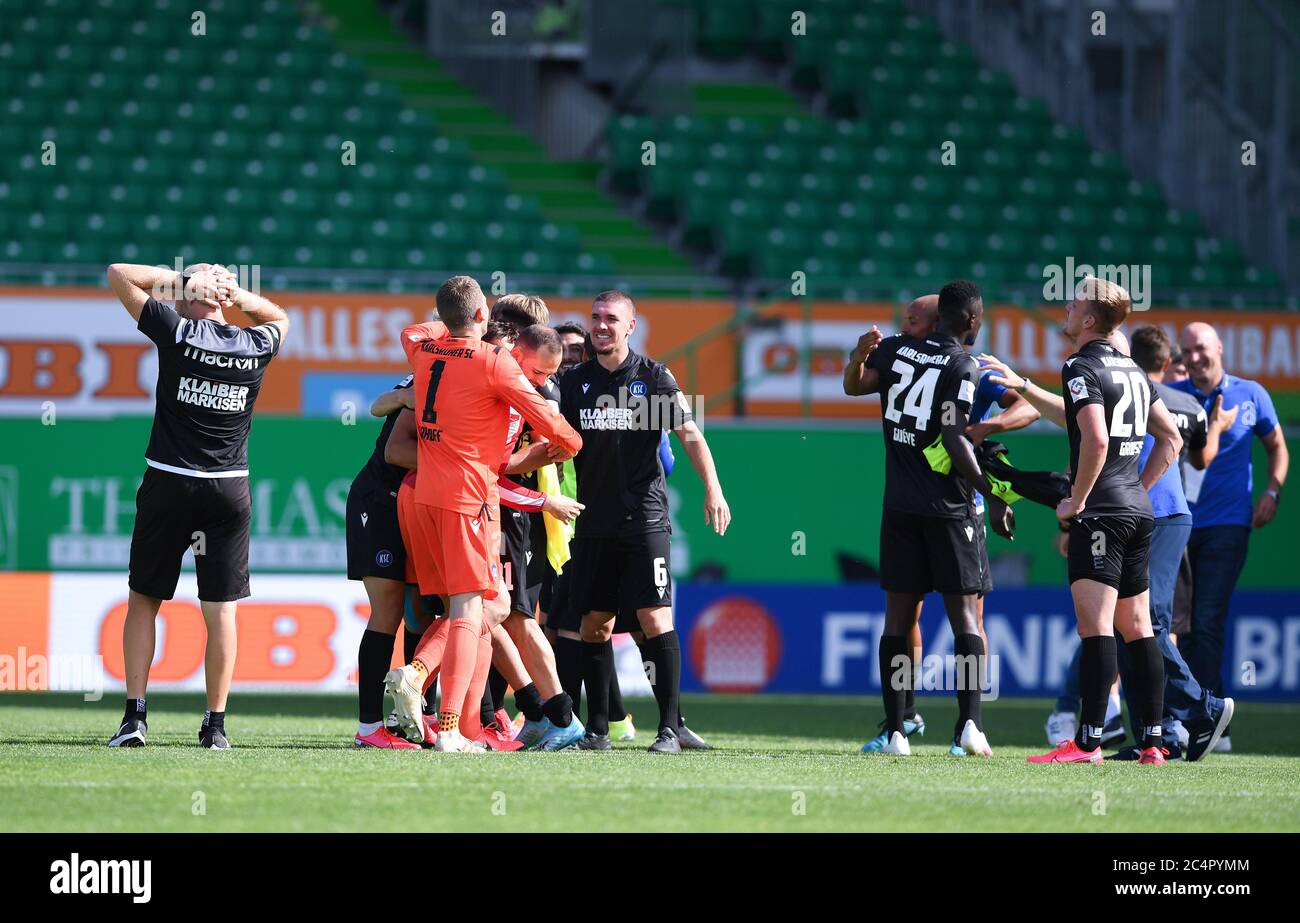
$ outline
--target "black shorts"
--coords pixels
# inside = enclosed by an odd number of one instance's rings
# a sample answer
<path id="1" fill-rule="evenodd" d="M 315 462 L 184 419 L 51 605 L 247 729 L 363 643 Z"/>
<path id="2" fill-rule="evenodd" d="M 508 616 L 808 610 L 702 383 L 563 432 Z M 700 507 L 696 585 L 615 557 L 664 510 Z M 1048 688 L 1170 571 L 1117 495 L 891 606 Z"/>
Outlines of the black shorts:
<path id="1" fill-rule="evenodd" d="M 402 582 L 406 581 L 406 552 L 399 525 L 396 493 L 363 471 L 353 482 L 347 496 L 345 533 L 348 580 L 361 580 L 367 577 L 378 577 Z"/>
<path id="2" fill-rule="evenodd" d="M 987 579 L 987 554 L 984 538 L 984 524 L 972 509 L 962 518 L 942 518 L 886 509 L 882 511 L 880 549 L 880 585 L 887 592 L 925 594 L 931 592 L 966 595 L 983 593 L 990 584 Z"/>
<path id="3" fill-rule="evenodd" d="M 983 515 L 977 517 L 982 537 L 981 546 L 981 565 L 983 576 L 983 582 L 980 589 L 980 596 L 986 596 L 993 591 L 993 585 L 991 574 L 991 567 L 988 554 L 988 528 L 987 523 Z"/>
<path id="4" fill-rule="evenodd" d="M 173 599 L 186 549 L 194 547 L 199 600 L 210 602 L 226 602 L 250 596 L 248 564 L 251 506 L 248 476 L 229 478 L 204 478 L 177 474 L 148 467 L 136 496 L 136 515 L 130 550 L 129 587 L 140 594 L 160 599 Z"/>
<path id="5" fill-rule="evenodd" d="M 591 611 L 619 613 L 672 605 L 672 580 L 669 572 L 670 552 L 670 532 L 655 532 L 630 537 L 614 538 L 593 537 L 575 538 L 571 545 L 572 558 L 564 570 L 572 576 L 569 584 L 570 604 L 581 615 Z"/>
<path id="6" fill-rule="evenodd" d="M 541 584 L 530 583 L 532 548 L 530 515 L 509 507 L 501 506 L 501 528 L 502 546 L 501 551 L 502 573 L 509 589 L 511 610 L 533 618 Z"/>
<path id="7" fill-rule="evenodd" d="M 1070 521 L 1068 537 L 1068 578 L 1070 583 L 1083 579 L 1089 579 L 1117 589 L 1119 598 L 1134 597 L 1149 588 L 1149 561 L 1154 522 L 1152 518 L 1132 515 L 1108 515 L 1078 518 Z"/>
<path id="8" fill-rule="evenodd" d="M 567 565 L 563 574 L 556 575 L 553 581 L 553 591 L 549 600 L 550 608 L 543 608 L 547 613 L 546 628 L 557 631 L 563 630 L 576 633 L 580 632 L 585 611 L 581 611 L 571 604 L 573 598 L 570 589 L 572 581 L 570 569 Z M 621 608 L 617 612 L 612 631 L 616 633 L 639 631 L 640 625 L 635 608 Z"/>

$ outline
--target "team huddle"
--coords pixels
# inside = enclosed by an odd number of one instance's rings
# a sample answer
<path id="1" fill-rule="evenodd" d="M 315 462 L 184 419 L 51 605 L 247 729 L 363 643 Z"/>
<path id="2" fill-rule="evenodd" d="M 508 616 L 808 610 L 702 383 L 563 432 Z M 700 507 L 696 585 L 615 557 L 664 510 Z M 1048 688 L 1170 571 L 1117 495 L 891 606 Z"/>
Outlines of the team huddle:
<path id="1" fill-rule="evenodd" d="M 909 306 L 904 332 L 884 340 L 875 329 L 861 338 L 843 375 L 846 394 L 880 394 L 886 457 L 886 487 L 881 529 L 881 584 L 888 599 L 878 658 L 886 714 L 879 733 L 863 751 L 910 755 L 909 737 L 925 730 L 911 695 L 920 658 L 917 626 L 925 594 L 940 592 L 954 635 L 955 683 L 959 712 L 950 750 L 955 755 L 992 755 L 979 710 L 988 654 L 982 619 L 984 596 L 992 590 L 983 521 L 985 503 L 995 533 L 1011 539 L 1015 524 L 1007 499 L 1029 497 L 1054 508 L 1066 538 L 1068 577 L 1081 639 L 1078 670 L 1081 719 L 1075 731 L 1029 763 L 1100 762 L 1108 706 L 1121 661 L 1138 743 L 1117 756 L 1147 764 L 1163 764 L 1170 753 L 1165 696 L 1167 664 L 1180 699 L 1177 716 L 1189 725 L 1188 761 L 1211 751 L 1232 719 L 1234 702 L 1197 687 L 1188 695 L 1187 666 L 1168 636 L 1174 581 L 1163 581 L 1156 612 L 1166 614 L 1153 625 L 1151 592 L 1152 494 L 1159 486 L 1174 490 L 1167 478 L 1183 447 L 1183 435 L 1150 378 L 1160 360 L 1139 367 L 1119 329 L 1132 309 L 1128 292 L 1114 283 L 1088 276 L 1068 306 L 1062 332 L 1076 347 L 1062 368 L 1062 394 L 1037 389 L 991 355 L 969 356 L 982 322 L 983 302 L 975 284 L 960 280 Z M 1067 429 L 1070 476 L 1015 471 L 998 458 L 1002 447 L 986 437 L 1025 426 L 1041 414 Z M 993 419 L 984 419 L 993 401 L 1005 409 Z M 1165 335 L 1155 328 L 1143 328 L 1149 341 Z"/>
<path id="2" fill-rule="evenodd" d="M 672 431 L 704 485 L 704 522 L 723 535 L 732 520 L 711 453 L 689 403 L 666 366 L 630 349 L 637 308 L 626 292 L 606 291 L 593 298 L 589 327 L 550 324 L 549 309 L 536 295 L 504 295 L 490 307 L 476 280 L 456 275 L 436 292 L 436 320 L 410 325 L 400 337 L 411 372 L 370 407 L 383 422 L 372 452 L 351 485 L 346 506 L 347 577 L 363 582 L 371 611 L 358 651 L 358 747 L 464 752 L 579 749 L 605 750 L 636 735 L 619 687 L 611 634 L 628 632 L 636 643 L 660 713 L 652 753 L 709 748 L 680 713 L 681 647 L 673 622 L 668 475 L 673 471 Z M 1235 713 L 1233 699 L 1218 696 L 1223 642 L 1205 629 L 1189 634 L 1186 661 L 1173 639 L 1171 616 L 1184 548 L 1223 558 L 1219 545 L 1233 543 L 1239 572 L 1250 525 L 1267 524 L 1276 508 L 1288 461 L 1275 414 L 1262 388 L 1223 374 L 1205 324 L 1189 325 L 1192 379 L 1175 392 L 1157 381 L 1172 363 L 1168 337 L 1155 326 L 1135 330 L 1132 347 L 1120 331 L 1132 306 L 1124 288 L 1089 276 L 1068 307 L 1062 332 L 1076 347 L 1062 369 L 1061 394 L 1039 388 L 991 355 L 970 356 L 984 316 L 977 286 L 960 280 L 908 305 L 901 334 L 885 338 L 875 329 L 861 337 L 843 372 L 846 395 L 880 395 L 886 465 L 879 563 L 887 610 L 878 652 L 885 718 L 863 751 L 909 755 L 908 738 L 925 730 L 913 693 L 920 656 L 919 617 L 926 594 L 940 593 L 954 636 L 958 714 L 949 750 L 954 755 L 992 755 L 980 708 L 989 648 L 983 624 L 985 598 L 992 590 L 985 521 L 1004 539 L 1016 530 L 1011 504 L 1021 498 L 1053 508 L 1061 528 L 1081 643 L 1077 655 L 1078 722 L 1060 706 L 1047 725 L 1055 749 L 1029 762 L 1099 762 L 1118 674 L 1128 698 L 1136 743 L 1118 756 L 1157 765 L 1173 753 L 1192 761 L 1215 749 Z M 128 704 L 110 747 L 145 745 L 146 689 L 154 654 L 159 606 L 174 596 L 185 552 L 193 548 L 200 604 L 209 635 L 205 654 L 208 704 L 198 735 L 203 748 L 226 749 L 225 708 L 236 655 L 235 601 L 248 596 L 249 500 L 247 443 L 261 380 L 289 332 L 289 317 L 221 267 L 199 264 L 183 272 L 117 263 L 107 273 L 114 292 L 159 353 L 156 412 L 136 507 L 123 642 Z M 1016 470 L 994 436 L 1027 426 L 1042 416 L 1067 430 L 1070 474 Z M 1227 477 L 1246 493 L 1189 544 L 1191 514 L 1177 462 L 1186 443 L 1191 468 L 1206 469 L 1219 451 L 1227 462 L 1208 472 L 1206 495 L 1230 495 Z M 1262 438 L 1270 455 L 1270 488 L 1250 518 L 1249 434 Z M 1206 566 L 1207 585 L 1196 606 L 1204 622 L 1221 622 L 1233 581 Z M 1249 409 L 1241 422 L 1221 405 L 1227 388 Z M 402 665 L 392 670 L 396 633 L 405 624 Z M 224 316 L 237 309 L 253 322 L 241 329 Z M 504 707 L 512 689 L 517 719 Z"/>
<path id="3" fill-rule="evenodd" d="M 684 722 L 679 707 L 681 648 L 672 624 L 668 509 L 664 478 L 673 463 L 666 432 L 676 431 L 706 486 L 705 518 L 721 535 L 731 519 L 708 447 L 669 369 L 630 350 L 628 338 L 635 327 L 635 305 L 624 292 L 603 292 L 593 302 L 591 330 L 550 328 L 547 305 L 534 295 L 506 295 L 489 308 L 476 281 L 464 276 L 449 279 L 436 294 L 438 321 L 407 327 L 401 338 L 413 374 L 376 402 L 371 413 L 387 418 L 373 454 L 352 485 L 347 509 L 349 577 L 365 582 L 372 614 L 358 653 L 359 725 L 356 746 L 462 752 L 612 748 L 611 730 L 625 740 L 636 734 L 621 703 L 610 636 L 615 629 L 636 637 L 661 714 L 651 752 L 670 753 L 708 747 Z M 396 628 L 406 618 L 407 663 L 389 671 Z M 508 687 L 523 720 L 517 729 L 501 702 Z M 381 721 L 384 691 L 393 698 L 392 727 Z M 588 708 L 586 725 L 574 711 L 585 685 Z M 409 614 L 406 610 L 407 585 L 417 588 Z M 433 706 L 435 680 L 441 703 Z"/>

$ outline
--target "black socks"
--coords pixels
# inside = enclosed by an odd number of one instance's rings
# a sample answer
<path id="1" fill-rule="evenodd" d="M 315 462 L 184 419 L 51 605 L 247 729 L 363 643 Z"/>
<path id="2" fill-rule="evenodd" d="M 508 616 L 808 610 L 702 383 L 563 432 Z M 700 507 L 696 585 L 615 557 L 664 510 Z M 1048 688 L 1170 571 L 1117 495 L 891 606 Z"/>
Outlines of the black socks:
<path id="1" fill-rule="evenodd" d="M 914 669 L 907 636 L 881 635 L 878 654 L 880 677 L 885 715 L 885 733 L 890 736 L 894 732 L 904 733 L 903 720 L 908 694 L 913 689 Z"/>
<path id="2" fill-rule="evenodd" d="M 534 683 L 530 683 L 529 685 L 515 692 L 514 698 L 516 706 L 524 715 L 527 721 L 541 721 L 544 715 L 541 698 Z"/>
<path id="3" fill-rule="evenodd" d="M 1099 747 L 1111 688 L 1117 675 L 1116 639 L 1110 635 L 1084 638 L 1081 642 L 1080 678 L 1081 720 L 1076 742 L 1081 749 L 1091 752 Z"/>
<path id="4" fill-rule="evenodd" d="M 609 713 L 613 720 L 623 720 L 627 713 L 622 697 L 618 677 L 617 666 L 611 673 L 609 692 Z"/>
<path id="5" fill-rule="evenodd" d="M 486 688 L 490 693 L 493 710 L 503 707 L 508 684 L 505 677 L 493 666 L 489 673 Z"/>
<path id="6" fill-rule="evenodd" d="M 640 647 L 644 662 L 652 664 L 652 672 L 648 675 L 660 712 L 659 729 L 668 728 L 675 732 L 679 726 L 679 709 L 681 662 L 681 653 L 678 635 L 674 629 L 661 635 L 647 639 Z M 612 673 L 613 662 L 612 644 L 607 642 Z M 608 697 L 608 678 L 605 691 Z M 591 686 L 588 684 L 588 694 L 591 695 Z M 606 723 L 605 734 L 609 730 Z M 624 713 L 617 716 L 621 719 Z"/>
<path id="7" fill-rule="evenodd" d="M 126 701 L 123 720 L 136 719 L 147 722 L 146 698 L 128 698 Z"/>
<path id="8" fill-rule="evenodd" d="M 557 727 L 567 727 L 571 724 L 573 716 L 572 701 L 568 694 L 562 691 L 543 703 L 542 710 L 545 716 Z"/>
<path id="9" fill-rule="evenodd" d="M 211 728 L 224 730 L 224 723 L 225 711 L 215 711 L 207 710 L 203 722 L 203 726 Z"/>
<path id="10" fill-rule="evenodd" d="M 977 729 L 982 731 L 981 702 L 985 667 L 984 663 L 985 655 L 983 640 L 979 634 L 960 634 L 954 640 L 955 667 L 954 674 L 959 713 L 953 739 L 958 741 L 967 720 L 973 721 Z"/>
<path id="11" fill-rule="evenodd" d="M 363 634 L 358 648 L 358 697 L 359 721 L 364 724 L 381 722 L 384 696 L 384 678 L 389 669 L 396 637 L 367 629 Z"/>
<path id="12" fill-rule="evenodd" d="M 1132 670 L 1132 679 L 1134 688 L 1128 698 L 1131 704 L 1137 703 L 1139 713 L 1134 717 L 1141 727 L 1141 748 L 1159 747 L 1162 743 L 1162 721 L 1164 705 L 1164 665 L 1157 641 L 1153 636 L 1127 642 L 1126 647 Z"/>
<path id="13" fill-rule="evenodd" d="M 557 675 L 563 689 L 570 696 L 575 710 L 580 709 L 584 667 L 584 649 L 582 641 L 562 636 L 557 636 L 554 645 Z"/>
<path id="14" fill-rule="evenodd" d="M 614 670 L 613 645 L 607 640 L 602 642 L 580 642 L 583 650 L 582 673 L 588 699 L 588 713 L 587 730 L 594 734 L 604 735 L 609 733 L 609 699 L 610 677 Z M 660 694 L 656 691 L 656 698 Z"/>

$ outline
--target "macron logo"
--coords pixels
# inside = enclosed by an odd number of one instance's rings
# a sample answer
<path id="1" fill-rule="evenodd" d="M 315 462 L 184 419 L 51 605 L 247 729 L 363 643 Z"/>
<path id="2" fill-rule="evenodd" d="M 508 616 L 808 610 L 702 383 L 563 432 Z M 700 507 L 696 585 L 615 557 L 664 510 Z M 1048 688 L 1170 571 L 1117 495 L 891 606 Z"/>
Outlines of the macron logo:
<path id="1" fill-rule="evenodd" d="M 582 391 L 585 395 L 587 393 L 590 387 L 590 383 L 582 383 Z"/>
<path id="2" fill-rule="evenodd" d="M 56 894 L 132 894 L 134 903 L 148 903 L 151 898 L 151 860 L 82 860 L 75 851 L 68 860 L 55 860 L 49 868 L 53 874 L 50 883 L 50 892 Z"/>

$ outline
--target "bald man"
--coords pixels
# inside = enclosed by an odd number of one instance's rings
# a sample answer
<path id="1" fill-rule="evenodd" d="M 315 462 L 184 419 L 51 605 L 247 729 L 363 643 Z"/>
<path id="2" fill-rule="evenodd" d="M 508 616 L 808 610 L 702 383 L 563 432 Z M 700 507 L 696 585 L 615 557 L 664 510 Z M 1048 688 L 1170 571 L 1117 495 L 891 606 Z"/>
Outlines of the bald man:
<path id="1" fill-rule="evenodd" d="M 1185 468 L 1186 492 L 1194 523 L 1188 546 L 1193 575 L 1191 631 L 1180 637 L 1180 648 L 1200 685 L 1221 695 L 1224 688 L 1223 665 L 1224 638 L 1230 599 L 1244 564 L 1251 530 L 1267 525 L 1274 518 L 1289 465 L 1289 454 L 1271 397 L 1260 383 L 1228 374 L 1223 368 L 1223 345 L 1214 327 L 1197 321 L 1186 326 L 1179 339 L 1189 378 L 1171 386 L 1196 398 L 1206 410 L 1211 430 L 1220 430 L 1218 451 L 1204 471 Z M 1268 476 L 1265 490 L 1252 505 L 1253 471 L 1251 458 L 1252 436 L 1259 438 L 1268 457 Z M 1217 743 L 1221 753 L 1231 750 L 1227 734 Z"/>

